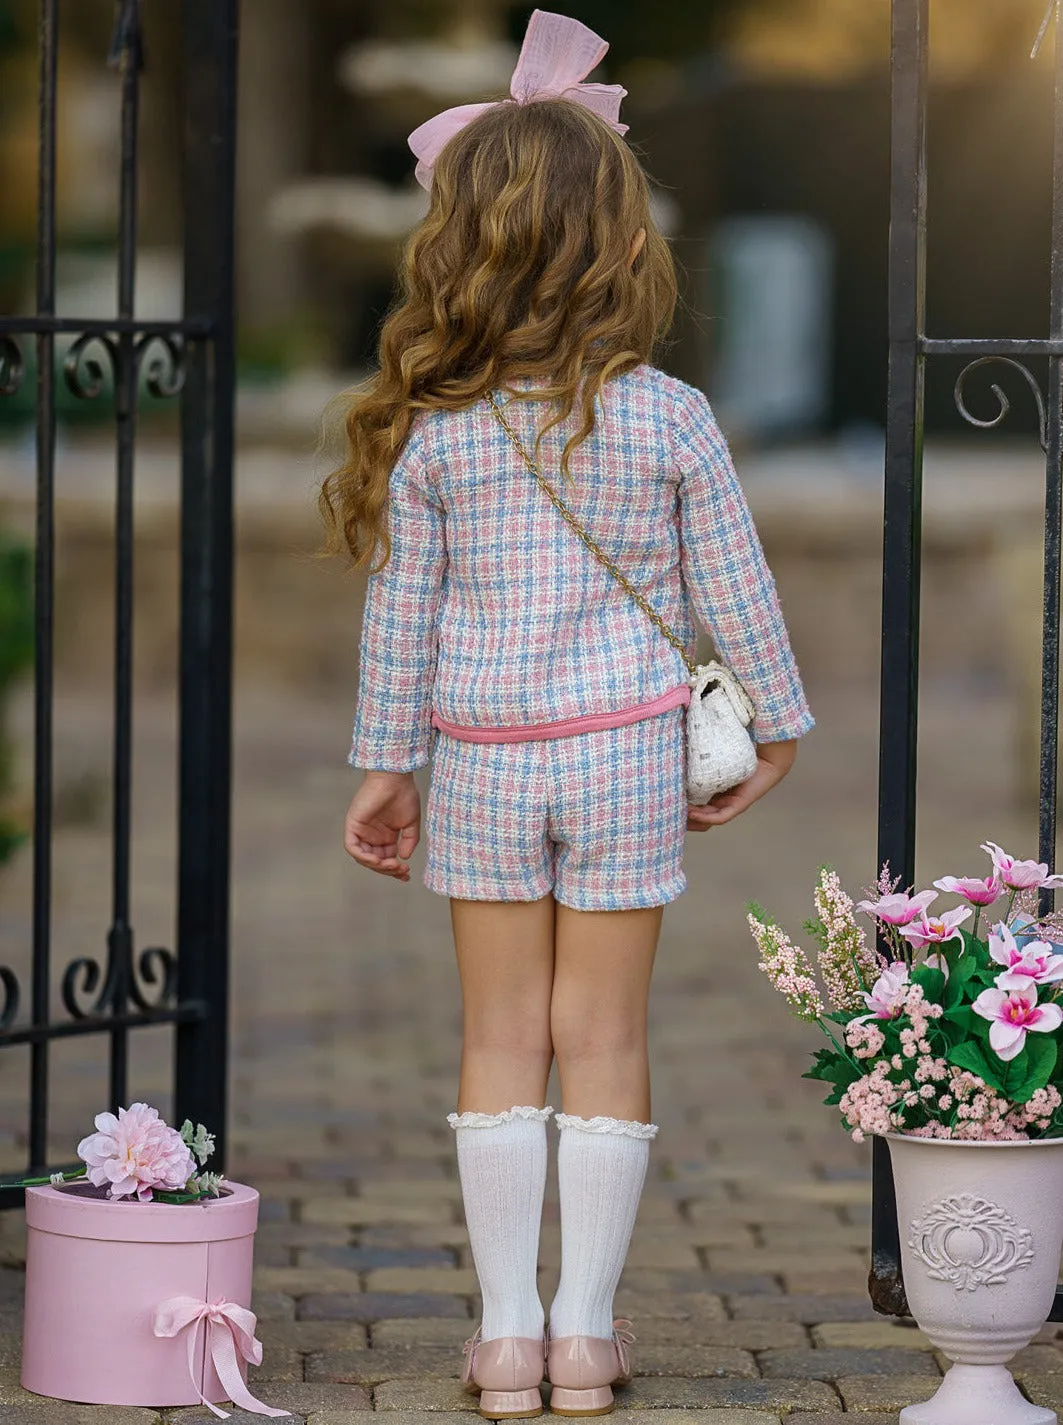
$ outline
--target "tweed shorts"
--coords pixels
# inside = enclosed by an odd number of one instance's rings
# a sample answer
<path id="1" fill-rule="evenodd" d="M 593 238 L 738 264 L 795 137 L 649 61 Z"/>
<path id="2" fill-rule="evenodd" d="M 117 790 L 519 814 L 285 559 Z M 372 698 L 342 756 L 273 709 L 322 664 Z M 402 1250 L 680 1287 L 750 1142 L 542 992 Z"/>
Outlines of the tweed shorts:
<path id="1" fill-rule="evenodd" d="M 552 890 L 557 901 L 580 910 L 621 910 L 665 904 L 681 895 L 687 884 L 682 865 L 686 820 L 684 709 L 680 707 L 634 723 L 552 739 L 505 743 L 477 743 L 437 734 L 425 820 L 427 854 L 423 883 L 436 893 L 460 899 L 503 901 L 536 900 Z"/>

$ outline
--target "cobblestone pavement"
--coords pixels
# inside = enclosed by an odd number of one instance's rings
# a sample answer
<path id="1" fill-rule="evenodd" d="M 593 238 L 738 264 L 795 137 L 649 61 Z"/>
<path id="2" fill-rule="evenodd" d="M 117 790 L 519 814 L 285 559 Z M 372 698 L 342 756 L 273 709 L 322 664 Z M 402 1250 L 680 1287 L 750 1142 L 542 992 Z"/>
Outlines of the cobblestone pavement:
<path id="1" fill-rule="evenodd" d="M 446 1114 L 455 1104 L 460 1012 L 446 903 L 413 880 L 409 887 L 372 877 L 345 861 L 338 836 L 351 781 L 343 762 L 348 707 L 338 702 L 302 705 L 244 688 L 238 701 L 235 850 L 233 1138 L 230 1171 L 262 1192 L 255 1299 L 266 1360 L 251 1376 L 258 1395 L 318 1425 L 352 1425 L 374 1409 L 400 1425 L 443 1425 L 476 1408 L 459 1387 L 460 1344 L 475 1328 L 477 1304 Z M 844 1412 L 876 1425 L 932 1391 L 941 1364 L 914 1325 L 875 1317 L 866 1300 L 870 1152 L 849 1142 L 815 1085 L 800 1079 L 815 1032 L 791 1020 L 759 975 L 742 917 L 745 900 L 759 898 L 796 930 L 807 913 L 817 865 L 829 859 L 853 890 L 873 879 L 877 705 L 872 691 L 809 689 L 820 722 L 785 786 L 733 827 L 688 838 L 690 891 L 667 911 L 652 1004 L 654 1118 L 662 1126 L 616 1311 L 634 1320 L 637 1379 L 620 1394 L 619 1416 L 651 1409 L 659 1425 L 698 1418 L 715 1425 L 770 1425 L 778 1419 L 829 1425 Z M 978 843 L 988 835 L 1027 854 L 1035 844 L 1035 817 L 1015 807 L 998 752 L 1011 715 L 1001 701 L 930 683 L 924 688 L 921 853 L 922 878 L 980 866 Z M 165 941 L 171 910 L 172 732 L 163 705 L 148 704 L 138 722 L 136 844 L 138 942 Z M 158 1412 L 47 1403 L 18 1389 L 20 1213 L 0 1220 L 0 1421 L 63 1425 L 212 1420 L 203 1408 Z M 56 943 L 64 953 L 106 920 L 106 836 L 72 826 L 59 837 Z M 102 1099 L 101 1059 L 83 1046 L 61 1045 L 56 1056 L 55 1151 L 66 1155 Z M 68 700 L 59 706 L 61 757 L 69 769 L 106 747 L 106 708 Z M 1052 1327 L 1018 1359 L 1017 1372 L 1032 1400 L 1063 1404 L 1063 1358 Z M 167 1109 L 167 1036 L 138 1047 L 132 1087 Z M 4 1064 L 0 1092 L 4 1152 L 16 1161 L 25 1078 Z M 541 1255 L 544 1298 L 557 1278 L 559 1235 L 555 1189 L 549 1192 Z M 27 903 L 28 868 L 20 863 L 6 881 L 5 939 L 15 939 L 10 906 Z"/>

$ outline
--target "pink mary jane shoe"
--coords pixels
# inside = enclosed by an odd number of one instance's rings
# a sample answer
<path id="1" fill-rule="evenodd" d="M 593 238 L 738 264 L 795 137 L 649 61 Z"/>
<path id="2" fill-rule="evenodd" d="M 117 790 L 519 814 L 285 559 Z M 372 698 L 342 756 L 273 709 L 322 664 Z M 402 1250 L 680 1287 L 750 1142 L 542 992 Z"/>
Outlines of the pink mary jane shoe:
<path id="1" fill-rule="evenodd" d="M 543 1410 L 540 1388 L 545 1368 L 545 1344 L 543 1339 L 504 1337 L 482 1342 L 480 1327 L 465 1344 L 462 1383 L 466 1391 L 479 1395 L 479 1413 L 489 1419 L 527 1418 L 540 1415 Z"/>
<path id="2" fill-rule="evenodd" d="M 550 1339 L 548 1345 L 547 1374 L 552 1386 L 550 1401 L 551 1412 L 562 1416 L 589 1416 L 607 1414 L 615 1408 L 612 1385 L 625 1386 L 631 1379 L 632 1373 L 628 1347 L 636 1339 L 630 1332 L 631 1321 L 617 1318 L 611 1338 L 605 1339 L 581 1335 Z"/>

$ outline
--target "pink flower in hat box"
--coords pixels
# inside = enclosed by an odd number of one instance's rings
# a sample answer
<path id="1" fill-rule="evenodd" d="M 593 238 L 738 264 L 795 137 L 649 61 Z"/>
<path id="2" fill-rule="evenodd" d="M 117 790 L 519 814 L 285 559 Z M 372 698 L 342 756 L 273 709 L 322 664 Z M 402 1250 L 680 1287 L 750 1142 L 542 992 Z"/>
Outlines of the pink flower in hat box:
<path id="1" fill-rule="evenodd" d="M 257 1401 L 246 1386 L 246 1365 L 262 1363 L 250 1301 L 258 1195 L 252 1188 L 197 1169 L 214 1151 L 214 1138 L 203 1125 L 171 1128 L 149 1104 L 136 1103 L 96 1117 L 96 1131 L 77 1145 L 85 1169 L 25 1180 L 28 1242 L 21 1384 L 37 1394 L 93 1404 L 168 1406 L 202 1404 L 222 1419 L 228 1416 L 215 1402 L 229 1399 L 246 1411 L 272 1416 L 290 1414 Z M 93 1283 L 91 1310 L 86 1308 L 85 1282 Z"/>
<path id="2" fill-rule="evenodd" d="M 195 1162 L 188 1144 L 179 1132 L 166 1124 L 155 1109 L 144 1103 L 134 1103 L 128 1109 L 120 1108 L 117 1116 L 103 1112 L 95 1118 L 96 1133 L 83 1139 L 76 1150 L 87 1166 L 87 1178 L 96 1186 L 108 1186 L 112 1199 L 134 1194 L 142 1201 L 151 1201 L 154 1189 L 176 1192 L 184 1188 L 195 1172 Z"/>

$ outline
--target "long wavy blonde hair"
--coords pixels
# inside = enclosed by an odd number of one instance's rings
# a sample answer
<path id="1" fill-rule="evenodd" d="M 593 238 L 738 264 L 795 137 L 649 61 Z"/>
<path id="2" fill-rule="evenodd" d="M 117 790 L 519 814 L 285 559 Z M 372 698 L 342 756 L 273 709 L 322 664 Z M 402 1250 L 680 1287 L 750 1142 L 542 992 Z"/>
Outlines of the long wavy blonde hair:
<path id="1" fill-rule="evenodd" d="M 565 446 L 561 466 L 567 476 L 570 453 L 594 430 L 594 402 L 608 379 L 649 359 L 671 324 L 676 300 L 676 275 L 670 248 L 651 219 L 648 180 L 630 148 L 605 122 L 575 102 L 552 100 L 527 104 L 503 103 L 485 111 L 445 146 L 436 165 L 428 215 L 405 244 L 397 299 L 380 332 L 379 367 L 364 385 L 346 398 L 347 459 L 322 482 L 319 504 L 327 528 L 326 553 L 348 551 L 356 568 L 369 564 L 382 546 L 375 572 L 391 557 L 386 514 L 390 473 L 420 409 L 461 409 L 499 387 L 518 399 L 553 400 L 557 411 L 538 437 L 568 418 L 579 399 L 582 421 Z M 513 390 L 508 383 L 523 377 L 537 383 L 534 392 Z M 641 227 L 647 233 L 642 249 L 631 263 L 632 242 Z"/>

